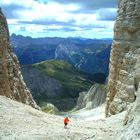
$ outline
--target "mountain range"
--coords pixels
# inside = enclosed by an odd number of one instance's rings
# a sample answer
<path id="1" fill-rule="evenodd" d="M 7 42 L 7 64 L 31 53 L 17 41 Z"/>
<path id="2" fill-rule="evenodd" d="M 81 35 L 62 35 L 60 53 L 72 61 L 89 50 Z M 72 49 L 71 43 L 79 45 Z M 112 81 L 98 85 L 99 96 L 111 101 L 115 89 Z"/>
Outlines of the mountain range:
<path id="1" fill-rule="evenodd" d="M 52 103 L 60 110 L 68 110 L 72 108 L 76 105 L 76 101 L 78 97 L 80 92 L 84 91 L 88 91 L 92 85 L 96 82 L 101 84 L 105 83 L 108 72 L 109 59 L 110 55 L 111 44 L 112 40 L 110 39 L 95 39 L 73 38 L 58 38 L 56 37 L 52 38 L 46 37 L 48 38 L 36 38 L 26 37 L 19 35 L 11 34 L 12 49 L 16 54 L 18 58 L 21 65 L 22 71 L 23 76 L 26 83 L 36 101 L 40 106 L 44 105 L 48 102 Z M 59 103 L 61 99 L 61 104 Z"/>
<path id="2" fill-rule="evenodd" d="M 12 34 L 11 37 L 12 46 L 13 50 L 16 54 L 19 60 L 21 65 L 33 64 L 44 61 L 49 60 L 55 59 L 56 60 L 63 60 L 68 62 L 74 66 L 76 68 L 89 74 L 103 73 L 108 76 L 108 69 L 110 54 L 112 39 L 94 39 L 74 38 L 60 38 L 56 37 L 50 38 L 51 37 L 41 38 L 37 38 L 25 37 L 21 35 L 18 35 Z"/>
<path id="3" fill-rule="evenodd" d="M 74 107 L 76 103 L 76 99 L 78 98 L 79 94 L 79 92 L 86 91 L 93 85 L 93 83 L 88 76 L 88 75 L 79 71 L 74 67 L 70 64 L 65 61 L 55 60 L 48 60 L 50 61 L 45 61 L 43 62 L 30 65 L 22 66 L 22 72 L 24 79 L 34 98 L 40 106 L 43 102 L 50 102 L 54 104 L 59 110 L 68 109 Z M 58 103 L 56 102 L 59 101 Z"/>

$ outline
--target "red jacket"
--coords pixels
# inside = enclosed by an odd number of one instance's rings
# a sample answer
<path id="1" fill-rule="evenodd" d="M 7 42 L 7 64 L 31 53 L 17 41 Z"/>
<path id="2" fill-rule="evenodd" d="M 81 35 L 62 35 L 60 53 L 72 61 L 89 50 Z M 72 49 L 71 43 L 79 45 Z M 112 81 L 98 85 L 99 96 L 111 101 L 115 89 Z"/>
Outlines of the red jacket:
<path id="1" fill-rule="evenodd" d="M 68 123 L 69 121 L 70 120 L 66 117 L 65 119 L 64 117 L 64 123 Z"/>

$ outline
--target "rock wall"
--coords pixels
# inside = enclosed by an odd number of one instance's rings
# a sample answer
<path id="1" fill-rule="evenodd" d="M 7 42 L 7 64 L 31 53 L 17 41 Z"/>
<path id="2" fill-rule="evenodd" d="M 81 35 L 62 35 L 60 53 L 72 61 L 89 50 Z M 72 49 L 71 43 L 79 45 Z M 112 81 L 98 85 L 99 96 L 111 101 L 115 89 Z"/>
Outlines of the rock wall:
<path id="1" fill-rule="evenodd" d="M 106 98 L 107 90 L 107 86 L 103 84 L 94 84 L 90 89 L 88 92 L 81 92 L 79 95 L 79 99 L 78 97 L 77 104 L 75 110 L 78 110 L 83 108 L 88 109 L 92 109 L 97 107 L 101 105 L 105 102 Z"/>
<path id="2" fill-rule="evenodd" d="M 21 69 L 22 74 L 26 83 L 32 94 L 35 99 L 46 98 L 52 98 L 52 99 L 56 97 L 60 97 L 62 92 L 63 92 L 63 88 L 61 83 L 59 83 L 61 82 L 44 74 L 39 70 L 31 66 L 22 66 Z"/>
<path id="3" fill-rule="evenodd" d="M 127 109 L 129 105 L 135 101 L 137 96 L 136 95 L 137 90 L 138 90 L 140 79 L 140 7 L 140 1 L 138 0 L 119 0 L 118 4 L 119 4 L 118 16 L 117 17 L 114 29 L 114 36 L 111 53 L 110 62 L 110 68 L 108 84 L 108 91 L 107 100 L 106 113 L 107 115 L 111 114 L 115 114 L 123 111 Z"/>
<path id="4" fill-rule="evenodd" d="M 19 63 L 16 56 L 13 54 L 10 48 L 9 35 L 9 33 L 6 19 L 0 9 L 0 95 L 6 96 L 10 98 L 18 101 L 32 106 L 33 107 L 37 108 L 37 106 L 31 95 L 29 90 L 27 89 L 26 85 L 23 80 L 23 78 L 20 71 Z"/>
<path id="5" fill-rule="evenodd" d="M 116 137 L 116 140 L 139 140 L 140 138 L 140 132 L 139 127 L 140 129 L 140 116 L 139 118 L 140 114 L 140 86 L 139 86 L 137 91 L 136 94 L 137 97 L 135 102 L 131 104 L 131 105 L 128 110 L 124 120 L 124 126 L 123 124 L 124 129 L 120 131 Z"/>

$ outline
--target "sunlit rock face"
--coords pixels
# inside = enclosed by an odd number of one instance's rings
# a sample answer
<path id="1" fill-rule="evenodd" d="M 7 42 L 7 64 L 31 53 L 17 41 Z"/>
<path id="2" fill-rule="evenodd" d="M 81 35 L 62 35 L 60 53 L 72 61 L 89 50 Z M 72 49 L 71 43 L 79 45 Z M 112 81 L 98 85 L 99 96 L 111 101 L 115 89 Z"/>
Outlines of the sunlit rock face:
<path id="1" fill-rule="evenodd" d="M 105 102 L 107 90 L 106 88 L 108 87 L 104 84 L 94 84 L 90 89 L 88 92 L 83 92 L 79 93 L 79 97 L 77 101 L 77 106 L 76 104 L 75 110 L 84 109 L 82 108 L 89 110 L 97 107 L 101 105 Z"/>
<path id="2" fill-rule="evenodd" d="M 110 65 L 110 72 L 108 85 L 109 91 L 107 101 L 107 106 L 106 111 L 107 115 L 111 114 L 115 114 L 127 109 L 127 112 L 124 121 L 124 129 L 119 132 L 116 137 L 116 140 L 120 140 L 124 139 L 126 140 L 135 139 L 139 139 L 140 134 L 139 130 L 140 124 L 140 73 L 140 17 L 140 1 L 138 0 L 120 0 L 119 3 L 119 8 L 118 15 L 114 29 L 114 39 L 112 47 Z"/>
<path id="3" fill-rule="evenodd" d="M 127 109 L 129 105 L 135 101 L 136 99 L 136 93 L 138 89 L 139 85 L 140 77 L 140 17 L 140 1 L 138 0 L 119 0 L 118 5 L 119 3 L 118 17 L 117 15 L 116 22 L 114 28 L 114 38 L 113 40 L 111 53 L 110 60 L 110 70 L 108 84 L 108 92 L 107 99 L 106 114 L 115 114 L 123 111 Z"/>
<path id="4" fill-rule="evenodd" d="M 13 53 L 10 48 L 9 35 L 9 33 L 6 19 L 0 9 L 0 95 L 6 96 L 10 98 L 18 101 L 32 106 L 33 107 L 37 108 L 37 106 L 31 95 L 29 90 L 27 88 L 25 83 L 24 83 L 22 75 L 21 75 L 19 63 L 16 56 Z"/>

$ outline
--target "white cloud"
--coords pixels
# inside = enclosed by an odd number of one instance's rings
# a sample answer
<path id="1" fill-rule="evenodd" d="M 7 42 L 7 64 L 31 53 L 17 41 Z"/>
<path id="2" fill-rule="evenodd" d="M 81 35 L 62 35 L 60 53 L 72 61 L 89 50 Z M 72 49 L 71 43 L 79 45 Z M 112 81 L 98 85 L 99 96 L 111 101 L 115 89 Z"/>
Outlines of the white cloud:
<path id="1" fill-rule="evenodd" d="M 18 19 L 7 19 L 8 24 L 14 24 L 14 25 L 18 24 Z"/>
<path id="2" fill-rule="evenodd" d="M 29 33 L 30 35 L 34 35 L 36 36 L 38 32 L 44 32 L 44 30 L 46 30 L 46 34 L 45 32 L 44 35 L 53 35 L 55 36 L 60 35 L 69 36 L 67 35 L 74 36 L 79 36 L 81 35 L 86 37 L 92 36 L 92 34 L 96 34 L 98 36 L 104 35 L 101 33 L 107 34 L 110 36 L 112 34 L 113 24 L 114 26 L 114 21 L 107 21 L 107 17 L 109 20 L 110 16 L 116 12 L 116 9 L 110 8 L 94 10 L 94 12 L 90 13 L 83 13 L 85 12 L 80 13 L 76 13 L 76 11 L 80 10 L 80 5 L 76 4 L 67 4 L 63 5 L 63 4 L 51 1 L 51 0 L 46 3 L 40 2 L 33 0 L 0 0 L 2 5 L 2 6 L 6 6 L 15 5 L 19 6 L 20 8 L 15 9 L 11 9 L 15 12 L 11 11 L 17 16 L 13 18 L 15 19 L 8 19 L 9 29 L 10 27 L 10 32 L 16 32 L 22 34 L 24 30 L 20 29 L 25 29 L 27 33 L 25 34 Z M 67 29 L 67 25 L 69 29 L 74 29 L 77 31 L 73 32 L 71 31 L 71 33 L 58 32 L 58 30 L 63 28 Z M 52 32 L 47 33 L 47 28 L 48 30 L 54 30 L 53 34 Z M 47 25 L 49 20 L 51 24 L 52 22 L 52 25 Z M 63 25 L 56 24 L 60 22 L 61 23 L 62 21 Z M 38 25 L 36 21 L 40 21 Z M 46 20 L 46 25 L 44 25 L 44 24 Z M 28 24 L 27 26 L 27 22 L 29 22 Z M 41 26 L 41 22 L 43 23 Z M 57 32 L 55 32 L 56 28 Z M 54 25 L 53 23 L 54 20 Z"/>
<path id="3" fill-rule="evenodd" d="M 69 12 L 74 11 L 79 9 L 79 6 L 77 5 L 72 4 L 66 5 L 64 6 L 58 3 L 54 2 L 49 2 L 45 4 L 44 3 L 40 3 L 36 1 L 32 0 L 2 0 L 2 5 L 6 5 L 15 4 L 19 6 L 23 6 L 24 7 L 23 9 L 19 9 L 15 12 L 18 16 L 18 18 L 23 19 L 33 19 L 31 20 L 37 19 L 52 18 L 56 18 L 58 20 L 63 21 L 61 20 L 65 21 L 71 19 L 71 14 L 69 14 Z"/>

